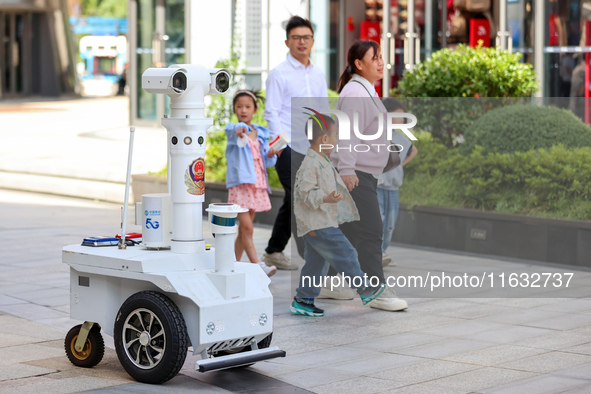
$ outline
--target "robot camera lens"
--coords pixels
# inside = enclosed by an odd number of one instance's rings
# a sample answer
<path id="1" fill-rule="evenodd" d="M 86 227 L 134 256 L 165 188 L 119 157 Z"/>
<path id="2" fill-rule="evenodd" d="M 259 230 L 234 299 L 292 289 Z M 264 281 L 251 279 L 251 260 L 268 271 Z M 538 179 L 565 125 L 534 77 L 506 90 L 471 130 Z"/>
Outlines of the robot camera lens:
<path id="1" fill-rule="evenodd" d="M 173 81 L 172 86 L 175 90 L 180 91 L 185 91 L 187 87 L 187 78 L 185 74 L 181 72 L 177 72 L 173 77 Z"/>
<path id="2" fill-rule="evenodd" d="M 221 93 L 224 93 L 229 90 L 230 84 L 230 80 L 229 75 L 225 72 L 220 72 L 216 77 L 216 90 Z"/>

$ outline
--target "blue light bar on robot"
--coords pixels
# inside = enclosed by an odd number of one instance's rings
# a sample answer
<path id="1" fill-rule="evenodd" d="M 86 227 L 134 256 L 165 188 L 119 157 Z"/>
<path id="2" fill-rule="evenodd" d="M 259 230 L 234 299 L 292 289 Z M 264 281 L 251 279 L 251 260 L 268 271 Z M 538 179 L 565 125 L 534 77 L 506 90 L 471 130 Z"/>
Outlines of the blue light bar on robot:
<path id="1" fill-rule="evenodd" d="M 233 227 L 235 224 L 236 220 L 235 216 L 234 218 L 227 218 L 214 215 L 212 215 L 212 219 L 211 222 L 216 225 L 222 226 Z"/>

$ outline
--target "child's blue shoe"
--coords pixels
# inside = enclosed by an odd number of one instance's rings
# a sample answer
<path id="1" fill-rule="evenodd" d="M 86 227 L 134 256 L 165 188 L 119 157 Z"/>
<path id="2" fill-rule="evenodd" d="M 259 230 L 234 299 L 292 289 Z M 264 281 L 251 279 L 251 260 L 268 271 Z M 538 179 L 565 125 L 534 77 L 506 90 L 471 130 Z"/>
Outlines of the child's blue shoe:
<path id="1" fill-rule="evenodd" d="M 375 288 L 367 288 L 360 293 L 359 294 L 362 301 L 363 305 L 365 305 L 372 301 L 376 298 L 380 296 L 385 289 L 385 284 L 381 283 L 379 287 Z"/>
<path id="2" fill-rule="evenodd" d="M 290 307 L 290 311 L 294 314 L 298 314 L 315 317 L 319 317 L 324 315 L 324 310 L 316 307 L 313 303 L 307 303 L 301 300 L 302 299 L 295 298 Z"/>

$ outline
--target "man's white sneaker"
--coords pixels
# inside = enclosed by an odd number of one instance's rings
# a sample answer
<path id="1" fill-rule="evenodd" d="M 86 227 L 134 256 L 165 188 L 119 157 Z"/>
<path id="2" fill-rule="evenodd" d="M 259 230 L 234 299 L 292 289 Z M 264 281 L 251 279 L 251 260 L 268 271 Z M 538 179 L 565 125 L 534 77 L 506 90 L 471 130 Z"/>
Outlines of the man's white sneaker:
<path id="1" fill-rule="evenodd" d="M 408 305 L 406 301 L 397 297 L 396 293 L 392 290 L 388 288 L 380 296 L 369 303 L 369 305 L 373 308 L 379 309 L 387 311 L 399 311 L 407 309 Z"/>
<path id="2" fill-rule="evenodd" d="M 382 266 L 385 267 L 389 265 L 392 263 L 392 259 L 389 255 L 385 254 L 383 254 L 382 259 Z"/>
<path id="3" fill-rule="evenodd" d="M 277 268 L 274 266 L 268 266 L 264 263 L 262 262 L 258 262 L 260 263 L 257 263 L 261 268 L 267 275 L 269 277 L 273 276 L 277 271 Z"/>
<path id="4" fill-rule="evenodd" d="M 292 264 L 289 258 L 282 252 L 275 252 L 270 254 L 264 253 L 261 260 L 268 266 L 274 266 L 278 269 L 283 270 L 295 270 L 299 269 L 298 265 Z"/>
<path id="5" fill-rule="evenodd" d="M 354 298 L 356 293 L 355 290 L 345 286 L 335 287 L 331 289 L 330 285 L 326 287 L 322 287 L 319 295 L 317 298 L 333 299 L 340 300 L 350 300 Z"/>

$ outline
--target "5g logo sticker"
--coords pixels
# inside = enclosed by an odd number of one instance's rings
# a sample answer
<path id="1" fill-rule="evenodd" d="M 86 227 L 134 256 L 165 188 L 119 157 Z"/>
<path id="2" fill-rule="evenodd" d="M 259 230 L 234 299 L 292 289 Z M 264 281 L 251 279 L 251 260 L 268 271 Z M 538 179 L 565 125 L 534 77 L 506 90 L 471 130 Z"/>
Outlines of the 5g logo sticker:
<path id="1" fill-rule="evenodd" d="M 154 220 L 152 223 L 152 218 L 147 218 L 146 221 L 146 228 L 158 229 L 159 227 L 159 222 Z"/>

